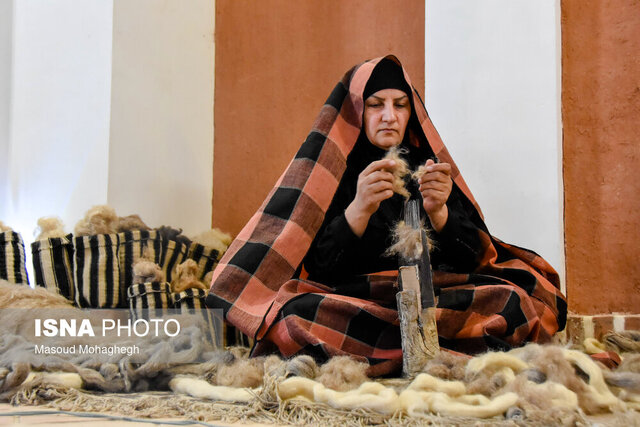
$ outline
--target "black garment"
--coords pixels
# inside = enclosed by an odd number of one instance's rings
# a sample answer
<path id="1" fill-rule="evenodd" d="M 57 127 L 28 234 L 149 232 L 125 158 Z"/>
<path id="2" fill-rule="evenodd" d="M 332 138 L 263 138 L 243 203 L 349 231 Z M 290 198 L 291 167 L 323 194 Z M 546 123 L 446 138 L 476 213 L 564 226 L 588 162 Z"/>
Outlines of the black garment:
<path id="1" fill-rule="evenodd" d="M 383 158 L 386 151 L 371 144 L 363 133 L 347 160 L 347 168 L 325 217 L 324 221 L 305 258 L 304 264 L 310 279 L 329 284 L 338 283 L 349 277 L 383 271 L 395 270 L 399 268 L 397 256 L 385 256 L 384 252 L 392 245 L 391 230 L 402 214 L 405 202 L 405 198 L 397 194 L 381 203 L 379 209 L 373 214 L 363 235 L 359 239 L 352 231 L 343 212 L 355 198 L 358 176 L 362 170 L 372 162 Z M 477 229 L 470 219 L 460 201 L 459 191 L 455 185 L 447 204 L 449 212 L 446 226 L 438 233 L 431 231 L 431 237 L 435 243 L 435 248 L 431 254 L 432 267 L 437 270 L 456 272 L 472 272 L 477 265 L 482 249 Z M 411 170 L 415 169 L 429 158 L 433 158 L 433 153 L 403 142 L 401 146 L 408 152 L 402 156 L 407 159 Z M 413 198 L 421 199 L 417 183 L 407 178 L 406 185 Z M 426 212 L 421 211 L 426 224 L 430 227 Z"/>

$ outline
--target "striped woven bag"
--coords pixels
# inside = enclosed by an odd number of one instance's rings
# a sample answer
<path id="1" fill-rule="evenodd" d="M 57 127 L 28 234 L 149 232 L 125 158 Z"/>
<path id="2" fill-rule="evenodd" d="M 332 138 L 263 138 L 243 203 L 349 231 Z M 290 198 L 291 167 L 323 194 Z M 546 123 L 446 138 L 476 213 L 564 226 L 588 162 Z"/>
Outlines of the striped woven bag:
<path id="1" fill-rule="evenodd" d="M 204 246 L 195 242 L 190 245 L 187 258 L 196 261 L 198 268 L 198 279 L 200 280 L 204 279 L 205 275 L 214 269 L 221 257 L 221 255 L 218 250 Z"/>
<path id="2" fill-rule="evenodd" d="M 186 258 L 188 253 L 189 247 L 187 244 L 173 240 L 165 239 L 161 240 L 162 253 L 159 264 L 165 276 L 167 282 L 171 282 L 177 266 L 183 262 Z"/>
<path id="3" fill-rule="evenodd" d="M 156 318 L 163 317 L 168 311 L 173 303 L 171 296 L 169 283 L 163 282 L 147 282 L 149 283 L 134 284 L 127 289 L 127 297 L 131 316 L 134 320 L 141 319 L 148 320 L 150 316 Z"/>
<path id="4" fill-rule="evenodd" d="M 103 308 L 111 308 L 126 307 L 125 294 L 121 290 L 121 285 L 119 259 L 119 234 L 102 234 L 91 236 L 74 236 L 74 280 L 75 300 L 78 307 Z"/>
<path id="5" fill-rule="evenodd" d="M 68 299 L 73 301 L 75 297 L 73 275 L 73 258 L 74 250 L 72 233 L 64 237 L 54 238 L 49 238 L 36 241 L 31 244 L 32 258 L 35 280 L 35 284 L 49 290 L 57 292 Z"/>
<path id="6" fill-rule="evenodd" d="M 0 232 L 0 278 L 16 284 L 29 284 L 26 268 L 26 262 L 24 242 L 20 234 L 13 231 Z"/>
<path id="7" fill-rule="evenodd" d="M 159 264 L 162 254 L 162 245 L 155 230 L 133 230 L 124 232 L 118 234 L 119 241 L 118 256 L 122 294 L 120 308 L 125 308 L 128 306 L 125 298 L 128 288 L 133 285 L 133 266 L 139 259 L 144 258 L 157 264 Z"/>
<path id="8" fill-rule="evenodd" d="M 223 344 L 222 340 L 223 328 L 221 316 L 215 316 L 215 310 L 208 309 L 205 303 L 205 299 L 208 293 L 203 290 L 195 288 L 190 288 L 178 293 L 173 293 L 174 308 L 185 314 L 200 314 L 202 321 L 202 328 L 206 341 L 211 345 L 213 349 L 217 349 L 221 348 Z"/>

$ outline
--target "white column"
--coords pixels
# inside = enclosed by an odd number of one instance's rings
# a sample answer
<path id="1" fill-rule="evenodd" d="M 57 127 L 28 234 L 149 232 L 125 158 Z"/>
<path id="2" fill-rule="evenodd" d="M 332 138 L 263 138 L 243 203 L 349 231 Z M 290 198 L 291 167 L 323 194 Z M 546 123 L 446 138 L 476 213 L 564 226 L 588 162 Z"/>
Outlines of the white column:
<path id="1" fill-rule="evenodd" d="M 560 10 L 558 0 L 426 0 L 425 46 L 426 78 L 425 103 L 432 119 L 484 212 L 487 224 L 492 234 L 510 243 L 529 248 L 539 253 L 564 277 L 563 193 L 562 180 L 560 87 Z"/>
<path id="2" fill-rule="evenodd" d="M 186 233 L 196 233 L 210 228 L 212 207 L 214 44 L 215 4 L 210 0 L 114 0 L 113 70 L 109 162 L 108 202 L 121 215 L 137 213 L 151 226 L 170 225 L 183 228 Z"/>

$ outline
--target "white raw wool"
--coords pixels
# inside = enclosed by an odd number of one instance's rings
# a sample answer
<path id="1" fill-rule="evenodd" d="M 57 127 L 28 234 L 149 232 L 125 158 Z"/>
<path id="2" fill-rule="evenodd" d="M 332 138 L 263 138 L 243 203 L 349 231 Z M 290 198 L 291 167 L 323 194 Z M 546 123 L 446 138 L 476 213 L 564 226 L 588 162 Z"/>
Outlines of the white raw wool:
<path id="1" fill-rule="evenodd" d="M 397 393 L 391 388 L 376 382 L 366 382 L 356 389 L 343 392 L 330 389 L 318 382 L 307 378 L 293 377 L 282 381 L 278 386 L 278 394 L 282 400 L 301 398 L 310 401 L 327 404 L 334 408 L 353 410 L 358 409 L 365 409 L 388 415 L 395 413 L 400 409 Z"/>
<path id="2" fill-rule="evenodd" d="M 36 240 L 41 240 L 49 238 L 58 238 L 66 236 L 63 223 L 61 219 L 57 217 L 43 217 L 39 218 L 37 222 L 38 226 L 36 230 L 37 235 Z"/>
<path id="3" fill-rule="evenodd" d="M 40 382 L 41 383 L 54 385 L 76 389 L 83 389 L 83 381 L 81 376 L 77 373 L 63 372 L 33 372 L 32 370 L 22 384 L 28 386 L 32 383 Z"/>
<path id="4" fill-rule="evenodd" d="M 106 205 L 98 205 L 92 207 L 86 212 L 85 217 L 78 222 L 75 227 L 74 232 L 75 236 L 85 236 L 103 234 L 112 234 L 116 233 L 119 219 L 114 209 Z"/>
<path id="5" fill-rule="evenodd" d="M 176 393 L 186 394 L 197 398 L 231 402 L 248 402 L 256 395 L 247 389 L 222 386 L 215 386 L 210 384 L 204 380 L 192 377 L 184 376 L 177 376 L 169 381 L 169 387 Z"/>

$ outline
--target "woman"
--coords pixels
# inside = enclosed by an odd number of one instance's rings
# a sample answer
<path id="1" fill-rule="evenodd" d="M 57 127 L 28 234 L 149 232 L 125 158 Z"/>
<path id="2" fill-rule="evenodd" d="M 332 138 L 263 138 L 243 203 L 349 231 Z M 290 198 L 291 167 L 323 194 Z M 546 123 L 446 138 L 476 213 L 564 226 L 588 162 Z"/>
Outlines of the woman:
<path id="1" fill-rule="evenodd" d="M 436 248 L 432 256 L 434 285 L 440 289 L 437 313 L 440 342 L 444 347 L 472 353 L 492 348 L 508 348 L 529 341 L 546 341 L 566 323 L 566 301 L 559 291 L 558 275 L 546 262 L 532 252 L 503 243 L 489 234 L 476 202 L 434 128 L 416 91 L 411 89 L 409 78 L 394 55 L 365 62 L 348 71 L 329 97 L 304 144 L 265 201 L 232 244 L 215 270 L 207 305 L 224 309 L 226 320 L 256 340 L 252 355 L 279 351 L 285 357 L 305 352 L 321 360 L 344 353 L 369 360 L 371 376 L 385 374 L 400 368 L 402 355 L 395 299 L 398 259 L 385 255 L 391 227 L 400 217 L 405 198 L 391 192 L 392 161 L 381 159 L 389 148 L 400 145 L 412 170 L 423 164 L 428 169 L 417 184 L 409 179 L 406 183 L 412 198 L 421 198 L 426 224 L 432 228 Z"/>

